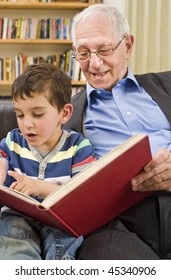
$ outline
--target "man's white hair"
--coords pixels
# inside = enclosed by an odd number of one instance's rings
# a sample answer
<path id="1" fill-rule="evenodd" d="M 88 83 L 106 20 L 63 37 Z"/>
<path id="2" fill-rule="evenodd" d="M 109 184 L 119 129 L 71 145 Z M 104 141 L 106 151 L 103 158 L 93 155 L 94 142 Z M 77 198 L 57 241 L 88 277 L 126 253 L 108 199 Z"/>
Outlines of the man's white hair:
<path id="1" fill-rule="evenodd" d="M 126 34 L 129 34 L 129 25 L 126 18 L 124 16 L 120 11 L 120 10 L 112 5 L 102 4 L 94 4 L 96 5 L 92 5 L 85 9 L 81 12 L 74 16 L 73 20 L 71 36 L 72 36 L 72 40 L 74 45 L 76 44 L 76 28 L 79 22 L 80 22 L 90 15 L 93 15 L 93 17 L 98 16 L 102 17 L 103 18 L 104 16 L 108 18 L 111 22 L 113 26 L 113 30 L 115 35 L 120 39 Z"/>

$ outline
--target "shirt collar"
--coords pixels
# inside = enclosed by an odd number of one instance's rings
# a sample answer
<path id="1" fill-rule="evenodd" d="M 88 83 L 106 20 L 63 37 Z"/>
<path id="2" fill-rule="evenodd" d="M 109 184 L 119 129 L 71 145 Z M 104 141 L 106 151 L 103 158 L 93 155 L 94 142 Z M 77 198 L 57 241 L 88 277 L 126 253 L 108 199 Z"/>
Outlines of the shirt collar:
<path id="1" fill-rule="evenodd" d="M 133 84 L 137 87 L 137 91 L 141 93 L 142 91 L 142 89 L 138 83 L 138 82 L 135 77 L 132 73 L 130 69 L 128 67 L 128 71 L 126 77 L 123 79 L 119 80 L 117 84 L 120 84 L 127 87 L 131 86 Z M 93 91 L 105 91 L 105 90 L 101 88 L 97 89 L 93 88 L 88 82 L 86 86 L 87 95 L 87 99 L 89 106 L 90 104 L 90 100 L 91 96 L 90 96 Z"/>

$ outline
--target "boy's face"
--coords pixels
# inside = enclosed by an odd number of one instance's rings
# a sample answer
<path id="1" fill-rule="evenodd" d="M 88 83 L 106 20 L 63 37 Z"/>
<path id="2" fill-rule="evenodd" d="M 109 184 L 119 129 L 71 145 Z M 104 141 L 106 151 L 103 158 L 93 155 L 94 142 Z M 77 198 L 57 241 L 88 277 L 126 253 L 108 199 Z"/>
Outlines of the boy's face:
<path id="1" fill-rule="evenodd" d="M 16 113 L 18 125 L 20 130 L 27 141 L 30 145 L 43 151 L 49 151 L 53 149 L 59 140 L 61 133 L 61 124 L 64 124 L 70 117 L 72 113 L 72 104 L 66 104 L 63 109 L 59 112 L 57 108 L 52 106 L 48 101 L 46 97 L 41 94 L 34 94 L 34 97 L 25 97 L 25 99 L 18 99 L 16 102 L 14 99 L 14 108 Z"/>

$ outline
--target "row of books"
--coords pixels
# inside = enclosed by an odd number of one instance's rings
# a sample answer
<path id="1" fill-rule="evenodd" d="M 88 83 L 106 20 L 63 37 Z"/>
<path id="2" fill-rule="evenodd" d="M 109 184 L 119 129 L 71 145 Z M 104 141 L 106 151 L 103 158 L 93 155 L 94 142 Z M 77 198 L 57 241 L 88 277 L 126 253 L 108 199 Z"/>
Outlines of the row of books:
<path id="1" fill-rule="evenodd" d="M 23 3 L 27 3 L 34 2 L 32 3 L 37 2 L 45 3 L 48 2 L 46 3 L 57 2 L 63 2 L 62 0 L 61 1 L 59 0 L 0 0 L 0 2 L 10 2 L 8 3 L 14 2 L 21 3 L 25 2 Z M 88 3 L 88 0 L 65 0 L 64 2 L 79 2 Z"/>
<path id="2" fill-rule="evenodd" d="M 69 76 L 70 76 L 72 80 L 77 81 L 85 81 L 85 78 L 80 68 L 80 66 L 78 62 L 72 59 L 72 50 L 69 50 L 62 54 L 58 55 L 49 55 L 46 57 L 37 56 L 37 57 L 28 56 L 22 53 L 17 54 L 14 58 L 0 58 L 0 80 L 3 81 L 12 81 L 21 74 L 25 70 L 27 66 L 32 64 L 49 63 L 53 64 L 57 66 L 64 72 Z"/>
<path id="3" fill-rule="evenodd" d="M 40 19 L 36 18 L 10 18 L 4 17 L 6 18 L 0 18 L 0 39 L 66 39 L 70 40 L 71 39 L 71 35 L 72 19 L 66 18 L 44 18 Z"/>
<path id="4" fill-rule="evenodd" d="M 55 64 L 56 66 L 57 60 L 55 55 L 49 56 L 45 58 L 41 57 L 37 57 L 27 56 L 24 54 L 20 53 L 13 58 L 0 58 L 0 80 L 3 81 L 12 81 L 21 74 L 25 70 L 27 66 L 33 64 L 37 64 L 45 62 Z"/>
<path id="5" fill-rule="evenodd" d="M 59 60 L 59 66 L 61 70 L 70 76 L 73 81 L 84 81 L 86 80 L 84 75 L 83 74 L 81 70 L 80 65 L 76 60 L 72 58 L 73 51 L 72 50 L 68 50 L 66 51 L 60 55 Z"/>

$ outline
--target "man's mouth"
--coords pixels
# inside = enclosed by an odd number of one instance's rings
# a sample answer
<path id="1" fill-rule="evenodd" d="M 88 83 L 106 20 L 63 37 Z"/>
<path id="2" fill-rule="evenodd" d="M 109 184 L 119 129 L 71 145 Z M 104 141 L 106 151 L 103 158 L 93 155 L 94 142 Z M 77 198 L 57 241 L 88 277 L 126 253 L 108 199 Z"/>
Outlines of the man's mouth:
<path id="1" fill-rule="evenodd" d="M 96 77 L 101 77 L 105 76 L 105 74 L 109 71 L 104 71 L 106 72 L 95 73 L 91 73 Z"/>

